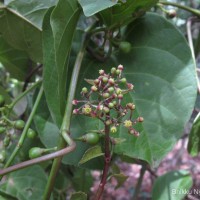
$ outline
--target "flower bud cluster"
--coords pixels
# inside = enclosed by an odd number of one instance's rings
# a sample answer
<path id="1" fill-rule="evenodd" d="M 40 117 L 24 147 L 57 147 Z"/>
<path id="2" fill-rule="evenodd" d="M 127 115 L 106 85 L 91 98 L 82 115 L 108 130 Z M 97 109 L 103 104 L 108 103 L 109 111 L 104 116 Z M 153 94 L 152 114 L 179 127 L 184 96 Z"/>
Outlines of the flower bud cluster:
<path id="1" fill-rule="evenodd" d="M 136 120 L 132 120 L 133 111 L 135 110 L 135 106 L 133 103 L 129 103 L 123 106 L 122 101 L 125 95 L 132 91 L 134 87 L 134 85 L 128 82 L 127 82 L 126 78 L 122 77 L 122 73 L 124 68 L 123 65 L 120 65 L 116 68 L 111 68 L 110 73 L 106 73 L 103 69 L 99 70 L 99 75 L 96 79 L 92 80 L 88 79 L 85 79 L 88 83 L 92 85 L 90 88 L 83 87 L 81 91 L 81 95 L 83 100 L 73 100 L 72 104 L 76 106 L 80 104 L 79 108 L 73 109 L 73 114 L 80 114 L 91 117 L 100 119 L 104 124 L 110 126 L 110 133 L 117 133 L 117 128 L 121 123 L 128 129 L 129 133 L 137 136 L 140 134 L 132 127 L 138 122 L 142 122 L 143 118 L 139 116 Z M 130 115 L 129 119 L 123 121 L 123 117 L 126 115 Z"/>

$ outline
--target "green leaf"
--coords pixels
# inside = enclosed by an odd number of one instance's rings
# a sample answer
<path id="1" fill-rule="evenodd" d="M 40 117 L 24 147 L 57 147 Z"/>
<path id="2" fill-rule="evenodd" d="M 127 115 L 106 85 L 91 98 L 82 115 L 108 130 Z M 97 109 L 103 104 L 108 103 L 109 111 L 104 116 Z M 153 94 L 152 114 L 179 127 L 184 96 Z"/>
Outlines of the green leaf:
<path id="1" fill-rule="evenodd" d="M 12 47 L 0 36 L 0 61 L 6 69 L 11 75 L 11 77 L 15 78 L 19 80 L 24 80 L 25 77 L 27 73 L 30 69 L 28 65 L 28 58 L 27 54 L 23 51 L 17 50 Z"/>
<path id="2" fill-rule="evenodd" d="M 132 44 L 132 51 L 128 54 L 118 54 L 118 62 L 124 65 L 125 69 L 124 73 L 127 80 L 135 85 L 135 89 L 126 100 L 134 102 L 136 106 L 135 117 L 139 115 L 144 117 L 144 122 L 135 128 L 141 132 L 139 137 L 134 137 L 125 133 L 126 131 L 122 126 L 118 137 L 123 137 L 127 140 L 115 147 L 117 153 L 126 155 L 131 157 L 145 160 L 151 164 L 157 165 L 162 158 L 173 148 L 173 146 L 182 134 L 183 129 L 191 114 L 195 103 L 197 86 L 196 81 L 195 63 L 192 58 L 190 50 L 184 36 L 168 21 L 164 18 L 156 14 L 148 14 L 143 18 L 130 25 L 127 31 L 126 39 Z"/>
<path id="3" fill-rule="evenodd" d="M 59 127 L 61 125 L 64 112 L 66 97 L 67 67 L 68 69 L 69 56 L 71 48 L 73 36 L 78 19 L 79 19 L 80 11 L 76 0 L 60 0 L 55 8 L 48 11 L 44 19 L 43 26 L 43 41 L 44 63 L 44 89 L 48 105 L 53 119 Z"/>
<path id="4" fill-rule="evenodd" d="M 124 25 L 128 23 L 136 18 L 141 16 L 142 15 L 148 10 L 155 5 L 159 1 L 157 0 L 126 0 L 126 2 L 119 5 L 119 4 L 113 7 L 100 12 L 100 16 L 105 24 L 109 26 L 112 25 L 112 26 L 115 24 Z"/>
<path id="5" fill-rule="evenodd" d="M 12 196 L 13 195 L 8 194 L 3 191 L 2 192 L 0 188 L 0 199 L 3 200 L 9 200 L 7 199 L 12 200 L 16 200 L 18 199 Z"/>
<path id="6" fill-rule="evenodd" d="M 126 41 L 130 42 L 132 46 L 130 53 L 126 54 L 121 53 L 116 55 L 117 59 L 115 63 L 112 61 L 100 64 L 93 60 L 84 61 L 81 73 L 79 79 L 79 83 L 78 87 L 80 92 L 81 88 L 87 86 L 87 83 L 84 83 L 84 79 L 95 79 L 98 75 L 98 70 L 102 68 L 108 73 L 108 67 L 115 67 L 121 63 L 124 65 L 124 75 L 128 82 L 132 82 L 135 86 L 135 91 L 125 95 L 125 103 L 132 102 L 137 106 L 134 112 L 134 118 L 140 116 L 144 117 L 144 122 L 136 125 L 135 127 L 140 133 L 140 137 L 135 137 L 129 134 L 126 129 L 121 126 L 116 134 L 111 136 L 118 138 L 124 138 L 127 140 L 115 146 L 115 153 L 128 156 L 132 158 L 141 159 L 146 161 L 152 165 L 158 165 L 163 158 L 173 147 L 177 140 L 181 137 L 183 129 L 191 114 L 195 103 L 197 87 L 196 84 L 196 76 L 194 60 L 192 58 L 190 50 L 184 36 L 168 21 L 164 18 L 156 14 L 148 14 L 143 18 L 130 25 L 127 31 Z M 99 125 L 101 124 L 92 119 L 91 120 L 86 117 L 82 117 L 80 123 L 80 117 L 76 117 L 72 127 L 77 126 L 79 124 L 83 125 L 82 131 L 94 129 L 95 123 Z M 75 128 L 73 134 L 79 130 Z M 77 95 L 76 100 L 81 98 Z"/>
<path id="7" fill-rule="evenodd" d="M 107 0 L 78 0 L 83 9 L 84 14 L 88 17 L 93 15 L 100 11 L 101 11 L 105 9 L 113 6 L 117 4 L 117 1 Z"/>
<path id="8" fill-rule="evenodd" d="M 84 193 L 84 192 L 78 191 L 80 192 L 73 193 L 70 199 L 71 200 L 87 200 L 87 194 Z"/>
<path id="9" fill-rule="evenodd" d="M 45 14 L 48 8 L 49 8 L 56 5 L 57 1 L 58 0 L 42 0 L 44 1 L 38 0 L 28 0 L 30 1 L 22 0 L 13 0 L 9 2 L 4 3 L 8 6 L 7 7 L 11 8 L 22 15 L 32 23 L 39 28 L 42 28 L 42 22 Z"/>
<path id="10" fill-rule="evenodd" d="M 200 118 L 199 113 L 198 115 L 194 121 L 189 137 L 189 140 L 187 148 L 189 153 L 190 153 L 191 156 L 197 156 L 199 154 L 200 150 Z"/>
<path id="11" fill-rule="evenodd" d="M 43 194 L 47 180 L 46 174 L 40 166 L 35 165 L 25 169 L 14 172 L 8 175 L 7 180 L 0 185 L 0 189 L 8 194 L 9 194 L 21 200 L 33 200 L 40 199 Z"/>
<path id="12" fill-rule="evenodd" d="M 93 178 L 91 174 L 91 171 L 89 170 L 78 168 L 77 168 L 73 171 L 74 177 L 73 175 L 72 180 L 73 188 L 77 191 L 82 191 L 88 193 L 86 192 L 90 191 L 90 189 L 92 186 L 93 182 Z"/>
<path id="13" fill-rule="evenodd" d="M 96 145 L 96 146 L 89 148 L 84 154 L 82 158 L 79 163 L 80 164 L 82 164 L 94 158 L 104 155 L 104 154 L 101 149 L 101 146 Z"/>
<path id="14" fill-rule="evenodd" d="M 192 186 L 192 178 L 188 171 L 182 170 L 173 171 L 169 172 L 162 176 L 156 179 L 156 180 L 153 186 L 152 195 L 152 199 L 159 200 L 167 199 L 174 200 L 183 200 L 186 195 L 185 191 L 188 191 L 189 193 L 189 190 Z"/>
<path id="15" fill-rule="evenodd" d="M 42 43 L 41 30 L 35 26 L 21 15 L 13 10 L 6 7 L 0 7 L 0 34 L 1 32 L 3 38 L 13 47 L 19 50 L 22 50 L 26 52 L 33 61 L 38 62 L 42 62 Z"/>
<path id="16" fill-rule="evenodd" d="M 51 148 L 56 146 L 58 142 L 59 136 L 60 138 L 59 132 L 59 128 L 54 124 L 49 111 L 45 97 L 45 95 L 43 95 L 40 101 L 36 112 L 34 116 L 34 123 L 39 136 L 41 141 L 47 148 Z"/>
<path id="17" fill-rule="evenodd" d="M 121 174 L 112 174 L 110 178 L 114 177 L 117 181 L 117 184 L 115 188 L 116 189 L 122 186 L 127 179 L 129 177 L 124 175 L 125 174 L 119 173 Z"/>

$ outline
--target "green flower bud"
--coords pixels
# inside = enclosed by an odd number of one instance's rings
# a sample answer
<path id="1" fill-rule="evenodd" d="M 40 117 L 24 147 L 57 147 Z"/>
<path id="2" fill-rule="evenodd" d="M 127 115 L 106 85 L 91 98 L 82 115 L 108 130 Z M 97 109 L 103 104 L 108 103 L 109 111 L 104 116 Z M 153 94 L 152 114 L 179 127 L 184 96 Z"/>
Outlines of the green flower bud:
<path id="1" fill-rule="evenodd" d="M 82 93 L 86 94 L 88 91 L 89 90 L 85 87 L 82 88 Z"/>

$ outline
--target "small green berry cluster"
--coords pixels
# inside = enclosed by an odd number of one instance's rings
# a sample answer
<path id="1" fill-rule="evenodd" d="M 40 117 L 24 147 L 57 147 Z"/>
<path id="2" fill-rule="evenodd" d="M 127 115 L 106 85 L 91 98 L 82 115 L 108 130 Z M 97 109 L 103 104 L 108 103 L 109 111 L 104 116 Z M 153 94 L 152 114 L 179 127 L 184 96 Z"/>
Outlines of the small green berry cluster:
<path id="1" fill-rule="evenodd" d="M 19 119 L 20 120 L 13 121 L 9 119 L 8 118 L 3 112 L 5 107 L 6 107 L 5 102 L 4 96 L 2 95 L 0 95 L 0 109 L 2 109 L 0 113 L 0 138 L 2 142 L 0 144 L 0 163 L 2 163 L 5 161 L 6 155 L 6 149 L 12 144 L 15 139 L 16 141 L 17 136 L 16 132 L 18 133 L 22 131 L 23 130 L 25 126 L 25 122 L 24 121 Z M 31 139 L 35 138 L 37 134 L 33 129 L 29 128 L 27 133 L 27 137 Z"/>
<path id="2" fill-rule="evenodd" d="M 135 120 L 132 119 L 134 109 L 135 111 L 135 106 L 133 103 L 129 103 L 123 106 L 122 102 L 125 95 L 132 91 L 134 87 L 134 85 L 128 82 L 127 82 L 126 78 L 122 77 L 123 67 L 121 64 L 117 68 L 113 67 L 110 71 L 111 72 L 106 74 L 104 70 L 99 70 L 99 77 L 94 80 L 85 79 L 88 83 L 92 85 L 89 90 L 87 87 L 83 87 L 81 92 L 82 100 L 73 100 L 72 104 L 76 106 L 80 104 L 80 107 L 73 110 L 73 114 L 79 115 L 84 115 L 90 117 L 97 118 L 103 122 L 106 125 L 110 127 L 110 133 L 117 133 L 117 128 L 121 123 L 127 128 L 129 133 L 139 137 L 139 133 L 132 127 L 138 122 L 143 122 L 143 118 L 139 117 Z M 129 115 L 129 119 L 123 120 L 125 115 Z"/>

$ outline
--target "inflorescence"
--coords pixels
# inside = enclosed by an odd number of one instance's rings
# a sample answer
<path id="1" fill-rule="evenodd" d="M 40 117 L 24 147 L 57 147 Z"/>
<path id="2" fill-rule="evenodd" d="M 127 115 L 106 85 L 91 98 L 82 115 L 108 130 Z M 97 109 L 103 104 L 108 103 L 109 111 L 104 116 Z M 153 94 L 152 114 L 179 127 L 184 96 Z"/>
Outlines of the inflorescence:
<path id="1" fill-rule="evenodd" d="M 134 85 L 127 82 L 126 78 L 122 77 L 123 66 L 121 64 L 116 68 L 112 68 L 108 74 L 103 70 L 99 70 L 99 77 L 94 80 L 85 79 L 88 83 L 92 85 L 90 89 L 83 87 L 81 92 L 82 100 L 73 100 L 72 104 L 76 106 L 81 105 L 80 107 L 73 110 L 73 114 L 78 114 L 87 116 L 97 118 L 102 121 L 105 125 L 110 126 L 110 133 L 117 133 L 117 127 L 121 124 L 128 129 L 129 133 L 138 137 L 140 133 L 133 128 L 134 125 L 139 122 L 143 122 L 143 117 L 139 117 L 136 119 L 132 119 L 133 113 L 135 109 L 135 105 L 132 103 L 128 103 L 124 106 L 122 105 L 122 101 L 125 95 L 132 91 L 133 91 Z M 128 119 L 124 120 L 123 119 L 125 115 L 129 115 Z"/>

